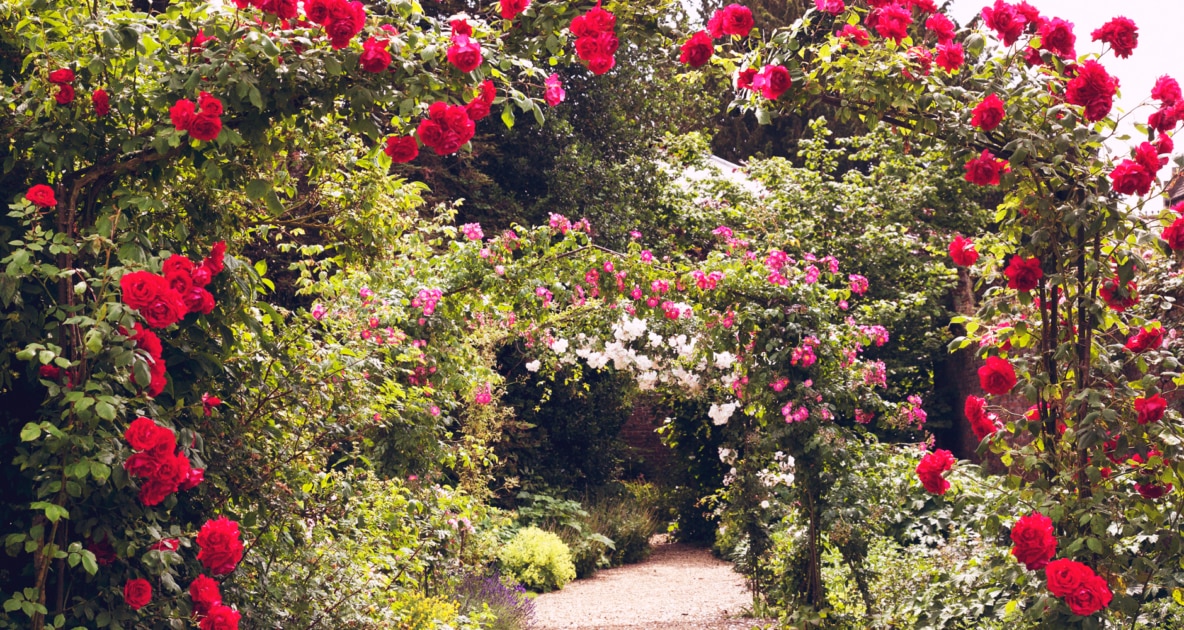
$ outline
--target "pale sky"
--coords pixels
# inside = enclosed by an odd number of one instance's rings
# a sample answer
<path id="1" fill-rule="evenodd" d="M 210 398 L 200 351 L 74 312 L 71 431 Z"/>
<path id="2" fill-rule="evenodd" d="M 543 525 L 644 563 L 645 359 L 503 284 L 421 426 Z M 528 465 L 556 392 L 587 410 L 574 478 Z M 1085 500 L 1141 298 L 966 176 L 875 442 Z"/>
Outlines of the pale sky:
<path id="1" fill-rule="evenodd" d="M 1102 60 L 1108 71 L 1120 79 L 1120 97 L 1115 105 L 1126 112 L 1149 98 L 1150 90 L 1159 76 L 1167 74 L 1184 84 L 1184 14 L 1184 0 L 1027 0 L 1044 15 L 1064 19 L 1075 24 L 1078 54 L 1102 51 L 1103 43 L 1091 41 L 1090 33 L 1117 15 L 1134 20 L 1139 30 L 1138 46 L 1130 58 L 1121 60 L 1109 53 Z M 994 5 L 994 0 L 953 0 L 951 14 L 964 25 L 985 6 Z M 1144 122 L 1154 109 L 1143 108 L 1128 118 Z M 1177 136 L 1177 153 L 1184 149 L 1184 133 Z M 1133 131 L 1124 124 L 1123 128 Z"/>

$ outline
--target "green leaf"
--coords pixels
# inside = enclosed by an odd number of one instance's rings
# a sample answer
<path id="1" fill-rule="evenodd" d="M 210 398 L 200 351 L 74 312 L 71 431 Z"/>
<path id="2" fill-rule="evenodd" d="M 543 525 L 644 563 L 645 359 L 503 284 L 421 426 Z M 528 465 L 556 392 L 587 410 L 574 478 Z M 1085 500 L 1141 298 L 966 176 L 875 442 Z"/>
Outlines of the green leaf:
<path id="1" fill-rule="evenodd" d="M 114 406 L 104 401 L 99 401 L 95 406 L 95 413 L 101 418 L 107 420 L 114 420 L 116 413 Z"/>
<path id="2" fill-rule="evenodd" d="M 252 200 L 261 200 L 264 196 L 264 195 L 272 190 L 272 185 L 270 181 L 262 179 L 255 179 L 247 184 L 246 191 L 248 198 Z"/>
<path id="3" fill-rule="evenodd" d="M 81 554 L 81 562 L 85 570 L 91 575 L 97 574 L 98 568 L 97 562 L 94 553 L 88 550 L 84 550 L 80 552 Z"/>
<path id="4" fill-rule="evenodd" d="M 25 442 L 33 441 L 39 438 L 41 431 L 40 426 L 35 423 L 27 423 L 20 433 L 21 440 Z"/>
<path id="5" fill-rule="evenodd" d="M 503 109 L 501 116 L 502 122 L 506 125 L 507 129 L 513 129 L 515 118 L 514 114 L 508 103 Z"/>

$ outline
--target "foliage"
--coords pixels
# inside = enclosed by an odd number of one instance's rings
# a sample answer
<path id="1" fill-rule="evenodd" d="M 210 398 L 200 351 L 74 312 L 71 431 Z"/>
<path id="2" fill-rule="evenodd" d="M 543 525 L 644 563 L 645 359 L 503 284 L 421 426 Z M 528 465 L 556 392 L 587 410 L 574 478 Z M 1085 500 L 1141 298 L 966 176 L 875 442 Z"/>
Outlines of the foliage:
<path id="1" fill-rule="evenodd" d="M 530 630 L 534 616 L 534 602 L 526 596 L 525 589 L 520 585 L 512 587 L 507 586 L 499 576 L 481 577 L 470 573 L 464 577 L 456 587 L 453 596 L 461 612 L 467 614 L 471 617 L 478 616 L 491 619 L 482 623 L 482 627 L 491 630 Z"/>
<path id="2" fill-rule="evenodd" d="M 546 591 L 560 589 L 577 576 L 569 549 L 558 536 L 550 532 L 532 526 L 520 529 L 511 540 L 499 553 L 498 557 L 501 567 L 518 582 L 535 591 Z"/>

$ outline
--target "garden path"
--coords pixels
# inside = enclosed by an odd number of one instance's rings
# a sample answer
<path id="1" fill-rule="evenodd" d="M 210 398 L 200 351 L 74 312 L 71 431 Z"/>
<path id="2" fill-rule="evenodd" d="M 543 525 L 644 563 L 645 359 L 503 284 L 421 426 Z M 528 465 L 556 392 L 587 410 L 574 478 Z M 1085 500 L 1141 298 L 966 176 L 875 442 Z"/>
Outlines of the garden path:
<path id="1" fill-rule="evenodd" d="M 772 627 L 772 622 L 740 617 L 751 608 L 751 596 L 741 575 L 733 570 L 732 565 L 714 558 L 708 550 L 677 544 L 657 544 L 650 559 L 642 563 L 600 571 L 591 578 L 573 582 L 562 590 L 540 596 L 535 600 L 537 630 L 746 630 Z"/>

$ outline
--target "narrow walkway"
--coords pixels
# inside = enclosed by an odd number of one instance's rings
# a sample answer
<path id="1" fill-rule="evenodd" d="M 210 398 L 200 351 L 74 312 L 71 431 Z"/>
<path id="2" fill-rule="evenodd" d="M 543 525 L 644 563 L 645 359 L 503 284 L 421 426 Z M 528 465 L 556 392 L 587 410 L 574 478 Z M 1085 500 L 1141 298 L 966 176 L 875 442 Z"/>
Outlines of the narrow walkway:
<path id="1" fill-rule="evenodd" d="M 772 627 L 772 622 L 741 617 L 751 606 L 751 597 L 742 576 L 727 563 L 714 558 L 707 550 L 675 544 L 659 544 L 646 562 L 597 572 L 592 578 L 576 581 L 560 591 L 542 595 L 535 600 L 536 630 L 746 630 Z"/>

